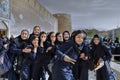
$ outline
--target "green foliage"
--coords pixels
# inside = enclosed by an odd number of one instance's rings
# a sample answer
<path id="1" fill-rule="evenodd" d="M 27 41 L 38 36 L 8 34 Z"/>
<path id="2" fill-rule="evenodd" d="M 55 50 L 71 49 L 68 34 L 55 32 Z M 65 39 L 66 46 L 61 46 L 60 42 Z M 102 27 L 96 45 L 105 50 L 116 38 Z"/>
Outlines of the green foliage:
<path id="1" fill-rule="evenodd" d="M 118 34 L 118 38 L 120 39 L 120 31 Z"/>
<path id="2" fill-rule="evenodd" d="M 89 37 L 91 37 L 97 33 L 98 31 L 96 29 L 92 29 L 90 30 L 86 30 L 87 33 Z"/>

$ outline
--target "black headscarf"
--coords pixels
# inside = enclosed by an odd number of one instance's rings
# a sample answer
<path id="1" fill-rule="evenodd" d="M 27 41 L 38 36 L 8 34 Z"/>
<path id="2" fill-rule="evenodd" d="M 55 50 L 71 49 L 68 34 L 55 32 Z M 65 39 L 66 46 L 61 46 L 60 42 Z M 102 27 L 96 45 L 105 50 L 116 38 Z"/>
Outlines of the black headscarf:
<path id="1" fill-rule="evenodd" d="M 104 47 L 102 44 L 102 42 L 101 37 L 97 34 L 95 34 L 91 42 L 92 50 L 91 48 L 90 54 L 91 52 L 91 57 L 94 59 L 95 63 L 96 64 L 100 58 L 103 58 L 105 56 Z M 98 38 L 100 41 L 101 42 L 97 45 L 95 45 L 93 41 L 94 41 L 95 38 Z"/>
<path id="2" fill-rule="evenodd" d="M 18 46 L 22 47 L 20 48 L 25 48 L 29 43 L 28 39 L 23 40 L 21 37 L 21 35 L 20 35 L 17 37 L 18 41 L 17 43 L 20 44 Z"/>

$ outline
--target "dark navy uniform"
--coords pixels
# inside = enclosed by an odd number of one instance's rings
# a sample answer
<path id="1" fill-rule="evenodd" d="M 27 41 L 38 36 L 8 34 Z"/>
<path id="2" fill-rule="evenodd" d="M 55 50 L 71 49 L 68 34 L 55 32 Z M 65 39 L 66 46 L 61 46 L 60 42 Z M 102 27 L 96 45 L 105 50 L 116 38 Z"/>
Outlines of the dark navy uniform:
<path id="1" fill-rule="evenodd" d="M 66 62 L 63 60 L 64 56 L 66 55 L 76 60 L 77 59 L 79 54 L 78 53 L 75 49 L 75 47 L 74 49 L 75 45 L 72 41 L 68 40 L 70 41 L 64 42 L 64 44 L 63 44 L 59 47 L 59 51 L 58 49 L 56 53 L 57 57 L 54 63 L 54 65 L 52 71 L 53 69 L 53 80 L 75 80 L 75 78 L 73 76 L 72 72 L 72 68 L 73 64 Z M 67 50 L 68 50 L 70 51 L 66 53 Z"/>
<path id="2" fill-rule="evenodd" d="M 75 65 L 74 64 L 72 71 L 73 69 L 73 73 L 76 80 L 88 80 L 88 70 L 89 66 L 88 68 L 89 64 L 88 66 L 88 60 L 85 60 L 79 58 L 79 56 Z M 80 53 L 84 53 L 87 58 L 89 55 L 89 44 L 88 44 L 84 42 L 79 48 L 80 52 Z"/>
<path id="3" fill-rule="evenodd" d="M 96 45 L 92 46 L 92 49 L 90 50 L 91 60 L 94 61 L 94 64 L 97 64 L 98 61 L 101 57 L 104 61 L 108 60 L 108 58 L 110 55 L 109 51 L 105 46 L 98 44 L 100 45 Z M 96 74 L 97 80 L 109 80 L 108 72 L 105 64 L 104 66 L 96 71 L 97 75 Z"/>
<path id="4" fill-rule="evenodd" d="M 44 64 L 46 59 L 45 56 L 45 51 L 44 47 L 40 47 L 40 45 L 37 50 L 36 57 L 34 61 L 32 69 L 33 69 L 32 72 L 32 76 L 33 80 L 41 80 L 39 79 L 43 77 Z"/>
<path id="5" fill-rule="evenodd" d="M 24 52 L 23 54 L 22 50 L 22 48 L 23 50 L 28 43 L 29 45 L 28 40 L 29 39 L 23 40 L 22 41 L 21 36 L 19 36 L 14 39 L 14 43 L 12 45 L 10 49 L 10 54 L 11 52 L 14 56 L 14 61 L 13 66 L 15 73 L 15 75 L 16 79 L 14 80 L 19 80 L 20 78 L 20 71 L 22 67 L 23 57 Z"/>

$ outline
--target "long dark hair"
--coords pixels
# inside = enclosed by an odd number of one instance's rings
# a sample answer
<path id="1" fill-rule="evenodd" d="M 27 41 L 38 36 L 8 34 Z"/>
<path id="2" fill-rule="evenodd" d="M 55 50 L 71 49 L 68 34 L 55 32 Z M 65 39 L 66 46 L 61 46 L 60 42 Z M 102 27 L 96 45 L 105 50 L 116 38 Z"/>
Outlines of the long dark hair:
<path id="1" fill-rule="evenodd" d="M 41 35 L 46 34 L 47 36 L 46 32 L 42 31 L 41 33 L 40 31 L 39 41 L 39 45 L 41 41 L 41 38 L 40 40 Z"/>
<path id="2" fill-rule="evenodd" d="M 84 43 L 83 45 L 84 42 L 80 45 L 75 42 L 75 37 L 79 34 L 84 34 L 82 30 L 76 30 L 72 32 L 70 40 L 72 40 L 74 46 L 73 47 L 78 54 L 79 55 L 80 54 L 82 49 L 83 49 Z"/>
<path id="3" fill-rule="evenodd" d="M 64 35 L 66 33 L 68 33 L 69 37 L 70 40 L 70 32 L 66 30 L 67 31 L 64 31 L 62 35 L 63 35 L 63 39 L 65 42 Z"/>
<path id="4" fill-rule="evenodd" d="M 84 34 L 82 30 L 75 30 L 77 31 L 73 31 L 71 35 L 71 41 L 72 39 L 75 44 L 76 42 L 75 41 L 75 37 L 79 34 L 83 33 Z"/>
<path id="5" fill-rule="evenodd" d="M 34 45 L 32 43 L 33 40 L 39 37 L 35 35 L 33 35 L 32 37 L 31 35 L 30 41 L 30 45 L 27 45 L 28 48 L 32 48 L 33 50 Z"/>
<path id="6" fill-rule="evenodd" d="M 36 26 L 38 25 L 34 26 L 32 34 L 34 34 L 35 27 L 36 28 L 42 29 L 39 27 L 41 26 Z"/>
<path id="7" fill-rule="evenodd" d="M 51 42 L 51 37 L 50 39 L 51 35 L 55 32 L 50 32 L 47 37 L 47 41 Z"/>
<path id="8" fill-rule="evenodd" d="M 99 45 L 102 45 L 103 43 L 103 41 L 101 37 L 97 34 L 95 34 L 92 39 L 90 43 L 92 45 L 90 46 L 95 46 L 94 41 L 95 38 L 98 38 L 100 40 Z"/>
<path id="9" fill-rule="evenodd" d="M 30 44 L 32 44 L 32 41 L 37 38 L 39 37 L 35 35 L 34 35 L 32 36 L 31 36 L 30 40 Z"/>
<path id="10" fill-rule="evenodd" d="M 58 32 L 56 34 L 56 39 L 55 43 L 62 43 L 58 40 L 57 36 L 58 38 L 58 35 L 62 34 L 59 32 Z"/>

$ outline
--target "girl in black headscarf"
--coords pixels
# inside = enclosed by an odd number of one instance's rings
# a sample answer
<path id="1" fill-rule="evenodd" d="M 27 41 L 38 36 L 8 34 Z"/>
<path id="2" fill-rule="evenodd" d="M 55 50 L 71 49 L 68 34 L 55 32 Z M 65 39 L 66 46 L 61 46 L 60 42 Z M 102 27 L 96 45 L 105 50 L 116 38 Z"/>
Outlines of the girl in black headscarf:
<path id="1" fill-rule="evenodd" d="M 73 72 L 74 76 L 76 79 L 77 80 L 88 80 L 89 75 L 88 77 L 88 70 L 89 68 L 88 65 L 89 67 L 88 63 L 89 49 L 89 45 L 87 41 L 86 42 L 87 33 L 84 31 L 82 31 L 82 34 L 84 34 L 84 42 L 82 44 L 82 48 L 80 48 L 81 53 L 85 56 L 81 58 L 82 57 L 78 57 L 77 61 L 73 68 Z"/>
<path id="2" fill-rule="evenodd" d="M 33 75 L 32 73 L 33 80 L 40 80 L 41 77 L 43 79 L 41 80 L 45 80 L 45 72 L 44 65 L 46 61 L 45 52 L 45 48 L 44 43 L 46 40 L 46 36 L 48 35 L 44 32 L 41 32 L 40 34 L 39 41 L 39 45 L 36 51 L 37 51 L 36 54 L 36 58 L 33 65 L 35 65 L 33 67 L 34 71 L 33 69 Z"/>
<path id="3" fill-rule="evenodd" d="M 63 35 L 59 32 L 57 33 L 56 34 L 56 39 L 55 43 L 57 47 L 60 47 L 63 43 Z"/>
<path id="4" fill-rule="evenodd" d="M 51 67 L 50 63 L 51 63 L 54 57 L 56 51 L 56 47 L 55 43 L 56 37 L 54 32 L 50 32 L 47 37 L 47 40 L 45 44 L 46 48 L 46 58 L 45 69 L 47 72 L 49 76 L 48 80 L 52 80 L 52 76 Z"/>
<path id="5" fill-rule="evenodd" d="M 94 34 L 93 40 L 92 38 L 91 45 L 90 56 L 90 60 L 91 60 L 95 63 L 93 64 L 97 64 L 100 60 L 101 59 L 104 61 L 108 60 L 108 56 L 111 56 L 108 54 L 110 54 L 108 49 L 102 44 L 102 41 L 100 37 L 98 37 L 100 36 L 96 34 L 95 36 Z M 97 76 L 96 74 L 96 80 L 109 80 L 108 72 L 105 64 L 104 66 L 97 70 L 96 72 Z"/>
<path id="6" fill-rule="evenodd" d="M 71 40 L 65 42 L 57 49 L 60 49 L 56 51 L 56 57 L 57 55 L 56 62 L 55 60 L 53 67 L 52 66 L 53 75 L 52 73 L 53 79 L 54 80 L 75 80 L 75 79 L 72 73 L 72 68 L 76 61 L 79 56 L 83 57 L 84 56 L 80 54 L 82 54 L 79 49 L 80 47 L 81 49 L 83 41 L 84 35 L 83 36 L 82 31 L 78 30 L 77 31 L 76 30 L 72 36 Z"/>
<path id="7" fill-rule="evenodd" d="M 63 38 L 64 42 L 69 40 L 70 38 L 70 32 L 68 31 L 64 31 L 63 34 Z"/>

